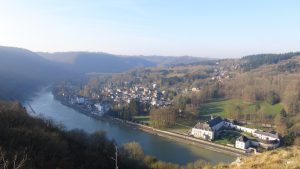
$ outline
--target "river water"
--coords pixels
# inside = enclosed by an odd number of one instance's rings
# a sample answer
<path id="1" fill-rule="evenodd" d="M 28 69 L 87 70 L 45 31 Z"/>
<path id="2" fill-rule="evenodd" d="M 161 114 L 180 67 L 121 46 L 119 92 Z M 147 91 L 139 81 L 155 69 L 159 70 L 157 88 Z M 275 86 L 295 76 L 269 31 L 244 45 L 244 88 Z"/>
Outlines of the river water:
<path id="1" fill-rule="evenodd" d="M 122 125 L 94 119 L 80 113 L 73 109 L 61 104 L 59 101 L 55 100 L 53 95 L 50 91 L 44 90 L 25 103 L 26 107 L 28 102 L 37 114 L 30 113 L 34 116 L 41 116 L 45 118 L 50 119 L 57 123 L 61 123 L 65 126 L 67 130 L 76 129 L 81 129 L 89 133 L 99 130 L 105 131 L 109 139 L 114 139 L 118 144 L 122 144 L 134 141 L 138 142 L 142 147 L 145 153 L 146 154 L 155 156 L 159 159 L 164 161 L 176 163 L 184 165 L 184 164 L 198 160 L 204 160 L 213 164 L 221 162 L 226 163 L 232 162 L 237 157 L 223 153 L 210 150 L 196 146 L 178 142 L 165 138 L 146 133 L 136 129 Z"/>

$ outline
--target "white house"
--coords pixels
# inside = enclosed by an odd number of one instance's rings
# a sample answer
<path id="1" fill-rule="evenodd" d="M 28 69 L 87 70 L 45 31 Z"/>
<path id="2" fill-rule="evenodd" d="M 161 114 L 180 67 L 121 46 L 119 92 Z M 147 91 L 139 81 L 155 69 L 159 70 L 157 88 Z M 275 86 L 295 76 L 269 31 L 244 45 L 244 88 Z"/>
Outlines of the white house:
<path id="1" fill-rule="evenodd" d="M 251 134 L 258 139 L 255 143 L 261 147 L 265 148 L 266 149 L 273 149 L 279 147 L 280 143 L 280 139 L 278 135 L 278 133 L 271 133 L 258 130 Z"/>
<path id="2" fill-rule="evenodd" d="M 191 135 L 193 135 L 195 137 L 204 139 L 209 140 L 213 140 L 215 135 L 215 132 L 219 130 L 224 125 L 224 121 L 219 117 L 218 117 L 211 119 L 211 120 L 204 123 L 199 122 L 192 128 Z"/>
<path id="3" fill-rule="evenodd" d="M 221 117 L 217 117 L 203 123 L 200 122 L 195 125 L 192 129 L 191 134 L 192 135 L 197 138 L 200 138 L 208 140 L 214 140 L 215 137 L 217 132 L 223 127 L 228 129 L 229 128 L 253 134 L 251 135 L 257 139 L 249 139 L 245 136 L 241 136 L 237 139 L 235 143 L 235 147 L 241 149 L 245 150 L 249 148 L 251 146 L 255 146 L 255 147 L 259 146 L 264 148 L 267 149 L 273 149 L 279 147 L 280 143 L 280 139 L 278 135 L 278 133 L 274 132 L 272 133 L 250 128 L 245 127 L 237 125 L 235 125 L 228 120 L 220 118 Z"/>
<path id="4" fill-rule="evenodd" d="M 231 126 L 240 131 L 241 131 L 253 134 L 257 129 L 254 129 L 241 126 L 237 125 L 233 125 Z"/>
<path id="5" fill-rule="evenodd" d="M 279 133 L 273 133 L 265 132 L 260 130 L 256 130 L 256 131 L 252 133 L 253 136 L 258 138 L 262 140 L 271 141 L 275 141 L 275 140 L 279 141 L 280 140 L 278 134 Z"/>
<path id="6" fill-rule="evenodd" d="M 242 135 L 241 137 L 240 135 L 239 139 L 238 137 L 235 143 L 235 147 L 241 149 L 245 150 L 249 148 L 251 144 L 251 142 L 247 137 Z"/>

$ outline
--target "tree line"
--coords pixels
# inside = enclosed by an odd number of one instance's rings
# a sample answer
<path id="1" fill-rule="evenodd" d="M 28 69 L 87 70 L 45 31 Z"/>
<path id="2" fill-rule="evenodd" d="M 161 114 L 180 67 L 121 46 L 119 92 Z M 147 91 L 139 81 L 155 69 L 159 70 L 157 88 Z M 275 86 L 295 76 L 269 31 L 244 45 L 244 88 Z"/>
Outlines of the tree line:
<path id="1" fill-rule="evenodd" d="M 264 54 L 252 55 L 246 56 L 242 58 L 245 62 L 246 61 L 243 65 L 242 63 L 242 68 L 246 71 L 248 71 L 252 69 L 254 69 L 264 64 L 276 64 L 280 61 L 285 60 L 287 60 L 295 56 L 300 55 L 300 52 L 289 52 L 291 53 L 275 54 Z"/>

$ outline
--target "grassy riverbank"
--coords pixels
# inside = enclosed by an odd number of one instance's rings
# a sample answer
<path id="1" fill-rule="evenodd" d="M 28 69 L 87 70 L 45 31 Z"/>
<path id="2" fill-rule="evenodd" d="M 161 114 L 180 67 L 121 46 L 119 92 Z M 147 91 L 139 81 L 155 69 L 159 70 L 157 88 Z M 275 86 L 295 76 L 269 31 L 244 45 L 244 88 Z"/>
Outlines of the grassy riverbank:
<path id="1" fill-rule="evenodd" d="M 117 122 L 126 125 L 142 130 L 142 131 L 157 135 L 163 137 L 167 138 L 184 143 L 188 144 L 192 144 L 203 148 L 218 152 L 221 152 L 236 156 L 236 157 L 241 156 L 247 156 L 250 154 L 245 153 L 245 151 L 228 146 L 224 145 L 217 144 L 212 142 L 196 138 L 190 136 L 164 130 L 162 130 L 132 122 L 119 119 L 115 118 L 110 118 L 109 120 L 113 122 Z"/>

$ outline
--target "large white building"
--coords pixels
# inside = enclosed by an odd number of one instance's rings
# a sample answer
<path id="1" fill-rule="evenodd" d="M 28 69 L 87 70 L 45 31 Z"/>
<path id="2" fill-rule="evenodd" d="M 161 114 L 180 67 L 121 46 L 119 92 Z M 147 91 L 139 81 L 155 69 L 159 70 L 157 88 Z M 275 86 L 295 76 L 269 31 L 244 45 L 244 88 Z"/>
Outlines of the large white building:
<path id="1" fill-rule="evenodd" d="M 213 140 L 215 136 L 215 134 L 220 128 L 224 126 L 225 121 L 220 118 L 221 117 L 217 117 L 212 119 L 211 120 L 204 123 L 199 122 L 192 128 L 191 135 L 193 135 L 195 137 L 204 139 L 209 140 Z"/>

